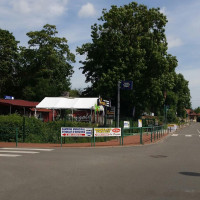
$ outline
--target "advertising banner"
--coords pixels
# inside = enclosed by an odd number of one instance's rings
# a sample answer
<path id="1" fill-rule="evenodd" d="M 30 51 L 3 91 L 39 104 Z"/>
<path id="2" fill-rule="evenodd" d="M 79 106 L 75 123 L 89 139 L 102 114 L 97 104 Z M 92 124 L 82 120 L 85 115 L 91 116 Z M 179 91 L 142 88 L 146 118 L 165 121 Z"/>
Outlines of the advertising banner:
<path id="1" fill-rule="evenodd" d="M 94 136 L 97 137 L 106 137 L 117 136 L 121 136 L 121 128 L 94 128 Z"/>
<path id="2" fill-rule="evenodd" d="M 61 127 L 61 137 L 92 137 L 93 129 L 91 128 L 85 128 L 75 127 L 77 128 L 73 127 Z"/>

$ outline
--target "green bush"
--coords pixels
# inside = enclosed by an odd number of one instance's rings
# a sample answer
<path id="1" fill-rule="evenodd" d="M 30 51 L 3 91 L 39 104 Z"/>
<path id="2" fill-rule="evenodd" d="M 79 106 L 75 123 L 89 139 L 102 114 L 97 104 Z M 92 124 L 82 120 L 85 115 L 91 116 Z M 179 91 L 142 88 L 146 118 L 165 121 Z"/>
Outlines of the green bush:
<path id="1" fill-rule="evenodd" d="M 60 143 L 61 138 L 61 127 L 91 127 L 95 126 L 88 123 L 81 122 L 61 121 L 56 121 L 44 123 L 41 121 L 33 117 L 30 118 L 26 117 L 22 117 L 18 115 L 14 114 L 6 116 L 0 115 L 0 141 L 14 142 L 16 138 L 16 128 L 18 132 L 18 141 L 20 142 L 41 143 Z M 65 143 L 86 142 L 90 142 L 92 138 L 65 138 L 64 141 Z"/>

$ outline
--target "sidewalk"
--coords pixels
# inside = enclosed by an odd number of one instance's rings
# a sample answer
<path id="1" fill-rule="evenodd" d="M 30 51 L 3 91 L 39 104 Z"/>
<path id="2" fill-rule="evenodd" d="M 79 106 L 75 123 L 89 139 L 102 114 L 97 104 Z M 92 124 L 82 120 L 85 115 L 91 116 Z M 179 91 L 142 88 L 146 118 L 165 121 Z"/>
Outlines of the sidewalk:
<path id="1" fill-rule="evenodd" d="M 151 134 L 144 134 L 142 140 L 143 138 L 143 144 L 140 144 L 140 135 L 125 136 L 123 140 L 123 146 L 140 145 L 146 144 L 150 144 L 151 142 Z M 61 144 L 42 143 L 18 143 L 18 147 L 26 148 L 56 148 L 61 147 Z M 120 139 L 115 139 L 113 140 L 108 141 L 104 142 L 95 142 L 95 147 L 108 147 L 108 146 L 112 147 L 116 146 L 120 146 Z M 70 144 L 62 144 L 62 147 L 91 147 L 91 143 L 72 143 Z M 16 143 L 14 142 L 0 142 L 0 148 L 5 147 L 16 147 Z M 163 136 L 157 139 L 157 135 L 155 139 L 154 140 L 154 135 L 152 135 L 152 143 L 154 143 L 164 138 L 169 134 L 165 133 Z M 94 143 L 92 143 L 92 146 L 94 146 Z"/>

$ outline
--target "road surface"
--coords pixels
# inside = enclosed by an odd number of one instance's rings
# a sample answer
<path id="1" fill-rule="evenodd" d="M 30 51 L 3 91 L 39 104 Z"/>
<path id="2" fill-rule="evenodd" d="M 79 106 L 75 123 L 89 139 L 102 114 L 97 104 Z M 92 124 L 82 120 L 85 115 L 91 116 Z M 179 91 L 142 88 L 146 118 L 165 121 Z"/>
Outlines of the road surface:
<path id="1" fill-rule="evenodd" d="M 185 128 L 177 131 L 158 143 L 140 146 L 126 147 L 84 148 L 70 148 L 40 149 L 0 149 L 0 200 L 91 200 L 147 200 L 187 200 L 200 199 L 200 123 L 195 123 Z"/>

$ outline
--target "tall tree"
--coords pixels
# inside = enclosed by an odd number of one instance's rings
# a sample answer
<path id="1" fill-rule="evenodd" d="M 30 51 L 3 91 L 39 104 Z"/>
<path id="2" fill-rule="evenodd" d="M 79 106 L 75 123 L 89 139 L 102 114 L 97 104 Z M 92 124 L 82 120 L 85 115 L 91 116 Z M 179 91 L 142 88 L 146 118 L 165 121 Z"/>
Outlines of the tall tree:
<path id="1" fill-rule="evenodd" d="M 30 48 L 21 48 L 21 58 L 22 68 L 21 73 L 24 78 L 22 80 L 22 85 L 23 89 L 22 91 L 22 95 L 25 99 L 36 100 L 40 100 L 47 96 L 59 96 L 65 91 L 69 90 L 70 86 L 70 78 L 73 72 L 72 65 L 71 65 L 75 60 L 75 55 L 70 52 L 67 42 L 66 38 L 62 38 L 56 37 L 57 32 L 56 27 L 57 26 L 46 24 L 41 31 L 36 31 L 27 33 L 27 35 L 30 39 L 28 42 Z"/>
<path id="2" fill-rule="evenodd" d="M 17 76 L 18 66 L 18 54 L 19 56 L 18 49 L 18 44 L 19 42 L 15 40 L 15 38 L 12 33 L 8 32 L 10 31 L 0 29 L 0 97 L 2 97 L 5 95 L 11 95 L 15 96 L 15 91 L 16 87 L 18 84 Z"/>
<path id="3" fill-rule="evenodd" d="M 86 60 L 81 62 L 83 65 L 83 72 L 86 76 L 86 82 L 90 82 L 92 83 L 91 87 L 86 90 L 90 95 L 98 95 L 100 94 L 106 98 L 116 99 L 117 83 L 120 80 L 133 80 L 133 92 L 122 91 L 121 100 L 122 112 L 126 113 L 130 112 L 135 105 L 139 115 L 144 111 L 158 112 L 164 104 L 164 92 L 173 88 L 174 84 L 174 79 L 173 74 L 177 65 L 177 61 L 175 57 L 167 53 L 167 43 L 165 33 L 165 26 L 167 22 L 166 16 L 163 15 L 158 8 L 152 8 L 148 9 L 145 5 L 140 5 L 135 2 L 131 3 L 120 7 L 114 6 L 108 11 L 104 9 L 100 18 L 101 23 L 99 25 L 95 24 L 92 27 L 92 43 L 87 43 L 78 48 L 77 51 L 80 55 L 86 54 Z"/>

